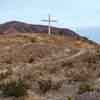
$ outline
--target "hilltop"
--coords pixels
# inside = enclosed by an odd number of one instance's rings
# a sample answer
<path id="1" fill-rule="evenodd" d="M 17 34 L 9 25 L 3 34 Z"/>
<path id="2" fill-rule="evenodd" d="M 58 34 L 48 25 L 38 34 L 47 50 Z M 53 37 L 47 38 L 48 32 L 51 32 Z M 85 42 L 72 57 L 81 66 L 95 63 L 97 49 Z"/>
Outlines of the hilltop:
<path id="1" fill-rule="evenodd" d="M 11 21 L 9 22 L 5 22 L 7 23 L 0 24 L 0 33 L 9 34 L 14 33 L 12 34 L 19 33 L 47 33 L 48 31 L 48 26 L 40 25 L 36 25 L 30 24 L 23 22 L 15 21 Z M 51 30 L 53 34 L 66 35 L 76 37 L 80 36 L 73 31 L 69 29 L 63 28 L 52 27 L 52 30 Z"/>
<path id="2" fill-rule="evenodd" d="M 11 21 L 9 22 L 5 22 L 7 23 L 0 24 L 0 33 L 1 35 L 6 34 L 12 34 L 21 33 L 19 34 L 26 33 L 32 33 L 30 34 L 34 33 L 38 33 L 45 34 L 43 33 L 47 34 L 48 32 L 48 26 L 40 25 L 36 25 L 30 24 L 23 22 L 15 21 Z M 88 38 L 80 36 L 80 35 L 71 30 L 67 28 L 62 28 L 52 27 L 51 32 L 53 33 L 51 34 L 58 35 L 62 35 L 70 37 L 74 39 L 77 38 L 75 39 L 80 39 L 88 42 L 96 44 L 94 41 L 88 40 Z"/>

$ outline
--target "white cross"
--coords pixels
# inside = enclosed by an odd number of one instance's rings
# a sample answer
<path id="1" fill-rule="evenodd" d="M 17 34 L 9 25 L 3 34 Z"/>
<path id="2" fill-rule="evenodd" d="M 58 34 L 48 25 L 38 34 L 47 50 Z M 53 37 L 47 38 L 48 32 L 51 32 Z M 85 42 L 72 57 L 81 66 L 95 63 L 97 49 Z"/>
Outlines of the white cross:
<path id="1" fill-rule="evenodd" d="M 57 20 L 53 20 L 51 19 L 51 15 L 48 15 L 48 19 L 42 20 L 44 22 L 48 22 L 48 35 L 51 35 L 51 22 L 57 22 Z"/>

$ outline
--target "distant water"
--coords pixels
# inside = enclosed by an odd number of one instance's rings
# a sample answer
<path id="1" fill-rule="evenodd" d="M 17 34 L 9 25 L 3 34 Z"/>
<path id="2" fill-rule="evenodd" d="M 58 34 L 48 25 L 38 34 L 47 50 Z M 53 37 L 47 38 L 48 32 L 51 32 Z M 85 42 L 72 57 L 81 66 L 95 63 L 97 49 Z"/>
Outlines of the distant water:
<path id="1" fill-rule="evenodd" d="M 85 36 L 89 39 L 94 41 L 98 43 L 100 43 L 100 28 L 96 29 L 97 28 L 93 29 L 95 28 L 85 28 L 87 29 L 83 28 L 84 29 L 80 28 L 81 29 L 76 28 L 75 30 L 74 28 L 74 31 L 83 36 Z"/>

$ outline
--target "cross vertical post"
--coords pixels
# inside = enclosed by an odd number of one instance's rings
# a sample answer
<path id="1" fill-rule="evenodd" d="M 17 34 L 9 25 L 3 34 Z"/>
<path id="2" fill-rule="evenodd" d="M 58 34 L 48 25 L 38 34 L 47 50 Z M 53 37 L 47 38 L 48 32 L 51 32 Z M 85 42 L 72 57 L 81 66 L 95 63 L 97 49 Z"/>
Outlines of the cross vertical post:
<path id="1" fill-rule="evenodd" d="M 51 35 L 51 17 L 52 16 L 48 15 L 48 22 L 49 20 L 48 27 L 48 35 Z"/>
<path id="2" fill-rule="evenodd" d="M 49 35 L 53 34 L 51 32 L 51 22 L 58 22 L 56 20 L 52 20 L 50 15 L 48 15 L 48 19 L 44 20 L 41 20 L 44 22 L 48 22 L 48 35 Z"/>

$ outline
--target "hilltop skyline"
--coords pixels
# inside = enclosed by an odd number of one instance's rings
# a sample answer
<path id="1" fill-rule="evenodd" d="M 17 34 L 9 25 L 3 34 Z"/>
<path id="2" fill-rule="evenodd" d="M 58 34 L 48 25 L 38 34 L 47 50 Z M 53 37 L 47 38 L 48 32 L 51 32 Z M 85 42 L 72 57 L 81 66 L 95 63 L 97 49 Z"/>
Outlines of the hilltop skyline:
<path id="1" fill-rule="evenodd" d="M 0 23 L 4 23 L 5 22 L 14 20 L 26 22 L 34 24 L 40 24 L 47 25 L 47 23 L 41 22 L 42 19 L 46 19 L 48 16 L 48 14 L 51 14 L 53 17 L 53 19 L 57 19 L 59 21 L 56 23 L 52 23 L 53 26 L 68 28 L 72 29 L 77 32 L 77 28 L 78 29 L 81 27 L 99 27 L 100 25 L 99 19 L 100 17 L 100 5 L 99 7 L 100 1 L 98 0 L 83 0 L 85 1 L 79 0 L 48 0 L 50 1 L 45 0 L 39 1 L 41 0 L 35 0 L 37 1 L 31 0 L 3 0 L 1 1 L 0 2 Z M 95 38 L 97 38 L 99 34 L 95 33 L 94 34 L 92 38 L 91 35 L 88 34 L 89 38 L 92 39 L 96 40 L 94 41 L 99 41 Z M 86 34 L 82 33 L 82 35 L 88 35 Z"/>
<path id="2" fill-rule="evenodd" d="M 59 3 L 58 0 L 49 0 L 51 1 L 44 0 L 40 1 L 40 0 L 33 1 L 35 0 L 3 0 L 1 1 L 0 2 L 0 14 L 1 18 L 0 19 L 0 23 L 7 21 L 14 20 L 16 20 L 30 22 L 38 24 L 41 23 L 43 24 L 44 23 L 39 21 L 42 20 L 40 19 L 47 18 L 49 13 L 57 19 L 59 20 L 59 22 L 55 24 L 62 27 L 66 27 L 66 26 L 71 28 L 72 27 L 92 26 L 100 26 L 99 20 L 100 16 L 100 5 L 99 7 L 100 1 L 96 0 L 83 0 L 85 1 L 79 0 L 63 0 L 59 0 Z"/>

